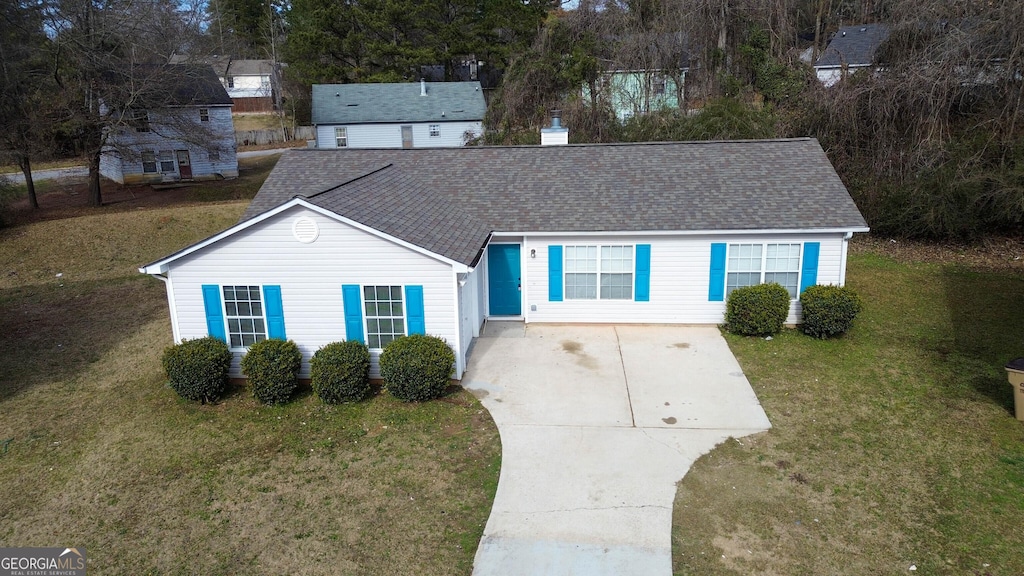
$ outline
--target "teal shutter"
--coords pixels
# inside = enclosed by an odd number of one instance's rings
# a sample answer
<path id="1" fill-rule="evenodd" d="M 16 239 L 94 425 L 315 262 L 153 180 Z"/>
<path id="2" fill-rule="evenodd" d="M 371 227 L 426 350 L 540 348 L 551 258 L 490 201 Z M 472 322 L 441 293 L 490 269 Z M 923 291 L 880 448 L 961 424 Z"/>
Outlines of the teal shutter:
<path id="1" fill-rule="evenodd" d="M 800 294 L 808 287 L 817 284 L 817 275 L 820 247 L 820 242 L 805 242 L 803 250 L 803 258 L 801 270 Z"/>
<path id="2" fill-rule="evenodd" d="M 416 285 L 405 286 L 407 319 L 407 329 L 409 335 L 418 334 L 422 335 L 425 334 L 425 320 L 423 294 L 423 287 Z"/>
<path id="3" fill-rule="evenodd" d="M 727 246 L 725 243 L 711 243 L 711 254 L 708 301 L 724 301 L 725 291 L 726 268 Z"/>
<path id="4" fill-rule="evenodd" d="M 346 340 L 355 340 L 361 342 L 365 342 L 363 327 L 362 304 L 360 285 L 343 285 L 343 302 L 345 319 L 346 335 Z"/>
<path id="5" fill-rule="evenodd" d="M 651 268 L 650 264 L 651 246 L 647 244 L 638 244 L 636 247 L 636 260 L 635 265 L 636 269 L 635 280 L 636 285 L 635 292 L 635 301 L 642 302 L 648 302 L 650 299 L 650 276 Z"/>
<path id="6" fill-rule="evenodd" d="M 268 334 L 269 339 L 287 340 L 284 323 L 282 299 L 280 286 L 276 285 L 264 285 L 263 292 Z"/>
<path id="7" fill-rule="evenodd" d="M 221 301 L 220 288 L 218 285 L 203 285 L 202 288 L 208 333 L 208 335 L 227 343 L 225 328 L 223 309 Z"/>
<path id="8" fill-rule="evenodd" d="M 559 245 L 549 245 L 548 250 L 549 284 L 549 301 L 556 302 L 563 301 L 563 247 Z"/>

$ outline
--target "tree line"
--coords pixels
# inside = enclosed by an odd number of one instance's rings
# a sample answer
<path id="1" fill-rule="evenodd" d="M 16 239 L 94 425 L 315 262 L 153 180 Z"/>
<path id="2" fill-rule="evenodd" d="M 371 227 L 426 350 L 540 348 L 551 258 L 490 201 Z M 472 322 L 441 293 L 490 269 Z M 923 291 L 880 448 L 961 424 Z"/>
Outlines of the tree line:
<path id="1" fill-rule="evenodd" d="M 553 109 L 561 109 L 573 142 L 593 142 L 814 136 L 818 138 L 874 230 L 886 234 L 941 238 L 1024 232 L 1024 13 L 1017 1 L 959 2 L 944 0 L 580 0 L 570 8 L 550 0 L 194 0 L 14 0 L 3 4 L 0 37 L 0 123 L 9 128 L 0 135 L 0 149 L 28 171 L 32 159 L 73 151 L 89 158 L 95 198 L 99 202 L 98 164 L 106 133 L 130 124 L 132 108 L 160 105 L 182 72 L 166 65 L 171 54 L 264 58 L 282 62 L 292 112 L 307 115 L 309 86 L 314 83 L 415 81 L 428 69 L 447 80 L 461 79 L 460 67 L 471 61 L 502 76 L 490 100 L 484 144 L 532 143 Z M 818 82 L 810 65 L 841 25 L 884 22 L 891 33 L 876 55 L 876 69 L 854 74 L 828 89 Z M 658 70 L 678 92 L 679 107 L 618 121 L 601 89 L 608 70 Z"/>

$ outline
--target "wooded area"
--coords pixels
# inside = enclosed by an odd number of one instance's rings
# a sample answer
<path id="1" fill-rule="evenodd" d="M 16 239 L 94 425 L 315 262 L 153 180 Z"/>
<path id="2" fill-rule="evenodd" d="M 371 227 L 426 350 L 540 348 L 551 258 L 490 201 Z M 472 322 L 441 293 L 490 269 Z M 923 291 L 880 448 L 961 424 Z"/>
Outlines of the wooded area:
<path id="1" fill-rule="evenodd" d="M 942 0 L 586 0 L 562 7 L 554 0 L 212 0 L 183 3 L 173 0 L 15 0 L 2 5 L 0 115 L 0 149 L 29 171 L 32 159 L 79 152 L 96 165 L 108 132 L 132 122 L 130 111 L 160 106 L 181 73 L 166 63 L 173 53 L 201 57 L 220 54 L 285 62 L 286 107 L 300 118 L 308 112 L 309 85 L 316 83 L 416 81 L 428 70 L 442 70 L 445 80 L 465 79 L 467 67 L 501 80 L 490 99 L 485 144 L 536 143 L 552 109 L 561 109 L 572 142 L 595 142 L 812 136 L 818 138 L 875 232 L 890 235 L 942 238 L 1024 233 L 1024 11 L 1017 1 L 965 2 Z M 813 62 L 840 25 L 886 23 L 891 33 L 876 55 L 874 68 L 824 88 L 801 51 Z M 677 92 L 679 106 L 618 121 L 601 89 L 613 71 L 658 71 Z"/>

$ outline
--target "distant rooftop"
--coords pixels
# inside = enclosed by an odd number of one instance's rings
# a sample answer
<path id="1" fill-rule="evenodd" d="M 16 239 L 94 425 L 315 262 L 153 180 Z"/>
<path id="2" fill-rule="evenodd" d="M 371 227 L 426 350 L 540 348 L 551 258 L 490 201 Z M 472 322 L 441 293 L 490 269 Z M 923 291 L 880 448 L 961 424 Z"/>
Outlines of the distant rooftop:
<path id="1" fill-rule="evenodd" d="M 417 122 L 480 121 L 485 116 L 486 106 L 479 82 L 417 82 L 413 83 L 343 84 L 318 84 L 312 86 L 312 124 L 347 124 Z"/>
<path id="2" fill-rule="evenodd" d="M 890 29 L 887 24 L 876 23 L 841 27 L 832 39 L 815 64 L 816 68 L 826 67 L 855 66 L 868 66 L 873 63 L 875 54 L 880 45 L 889 37 Z"/>

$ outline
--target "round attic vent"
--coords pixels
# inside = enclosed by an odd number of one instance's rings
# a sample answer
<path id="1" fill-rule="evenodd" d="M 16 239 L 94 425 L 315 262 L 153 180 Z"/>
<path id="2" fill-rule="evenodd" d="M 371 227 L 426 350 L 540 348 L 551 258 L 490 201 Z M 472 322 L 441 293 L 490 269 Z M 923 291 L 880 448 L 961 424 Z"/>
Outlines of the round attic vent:
<path id="1" fill-rule="evenodd" d="M 299 217 L 294 221 L 292 230 L 294 236 L 299 242 L 306 243 L 312 243 L 318 238 L 319 232 L 318 224 L 312 219 L 308 217 Z"/>

